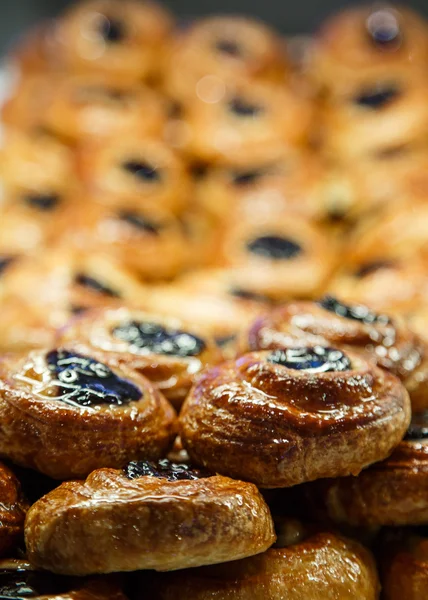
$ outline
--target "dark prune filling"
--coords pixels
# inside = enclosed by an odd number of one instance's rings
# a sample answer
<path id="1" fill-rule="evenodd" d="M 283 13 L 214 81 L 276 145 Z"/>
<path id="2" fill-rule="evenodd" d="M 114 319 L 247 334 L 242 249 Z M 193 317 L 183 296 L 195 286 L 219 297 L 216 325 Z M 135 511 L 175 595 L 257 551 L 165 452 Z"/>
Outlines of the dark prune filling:
<path id="1" fill-rule="evenodd" d="M 120 298 L 121 296 L 119 292 L 107 286 L 96 279 L 87 275 L 84 273 L 78 273 L 75 277 L 75 283 L 98 293 L 103 294 L 107 296 L 116 298 Z"/>
<path id="2" fill-rule="evenodd" d="M 359 278 L 363 278 L 372 274 L 380 270 L 392 268 L 395 264 L 391 261 L 384 260 L 386 261 L 374 261 L 363 265 L 356 271 L 354 275 Z"/>
<path id="3" fill-rule="evenodd" d="M 260 170 L 254 170 L 250 171 L 246 171 L 236 172 L 232 174 L 232 180 L 235 185 L 240 186 L 245 186 L 253 184 L 263 176 L 263 172 Z"/>
<path id="4" fill-rule="evenodd" d="M 4 256 L 0 255 L 0 277 L 12 263 L 15 259 L 15 257 L 11 256 Z"/>
<path id="5" fill-rule="evenodd" d="M 53 210 L 57 207 L 61 200 L 60 196 L 56 194 L 28 194 L 24 196 L 24 202 L 29 206 L 33 208 L 48 212 Z"/>
<path id="6" fill-rule="evenodd" d="M 47 595 L 54 596 L 65 594 L 72 589 L 72 579 L 67 577 L 55 575 L 51 573 L 45 573 L 17 568 L 19 569 L 0 569 L 0 600 L 6 599 L 23 600 Z M 76 588 L 81 587 L 77 583 Z"/>
<path id="7" fill-rule="evenodd" d="M 373 109 L 375 110 L 380 109 L 392 103 L 400 94 L 400 90 L 396 87 L 391 85 L 383 87 L 379 86 L 373 89 L 369 89 L 364 91 L 354 98 L 354 103 L 361 107 Z"/>
<path id="8" fill-rule="evenodd" d="M 229 290 L 229 294 L 234 297 L 239 299 L 256 301 L 259 302 L 269 302 L 268 298 L 260 294 L 247 290 L 239 288 L 234 287 Z"/>
<path id="9" fill-rule="evenodd" d="M 158 169 L 154 166 L 142 161 L 136 160 L 129 160 L 122 163 L 122 168 L 128 172 L 146 183 L 149 182 L 156 182 L 160 181 L 161 175 Z"/>
<path id="10" fill-rule="evenodd" d="M 386 10 L 373 13 L 367 22 L 367 27 L 370 39 L 377 47 L 388 50 L 389 49 L 394 49 L 401 43 L 401 33 L 398 21 L 390 11 Z"/>
<path id="11" fill-rule="evenodd" d="M 133 383 L 118 376 L 106 365 L 90 357 L 60 349 L 51 351 L 46 356 L 47 367 L 57 380 L 58 395 L 55 399 L 71 404 L 85 407 L 94 405 L 107 404 L 120 406 L 131 402 L 140 400 L 142 393 Z"/>
<path id="12" fill-rule="evenodd" d="M 216 345 L 220 348 L 224 348 L 235 341 L 236 341 L 237 337 L 235 334 L 230 334 L 232 335 L 219 336 L 215 338 L 215 341 Z"/>
<path id="13" fill-rule="evenodd" d="M 184 357 L 188 357 L 197 356 L 203 352 L 206 347 L 205 342 L 200 338 L 187 332 L 178 330 L 168 329 L 158 323 L 148 322 L 131 321 L 122 324 L 114 328 L 112 332 L 113 336 L 127 343 L 132 347 L 138 350 L 145 350 L 157 354 Z"/>
<path id="14" fill-rule="evenodd" d="M 291 369 L 302 370 L 314 373 L 337 372 L 346 371 L 351 369 L 351 363 L 348 357 L 342 351 L 335 349 L 317 346 L 310 348 L 297 348 L 279 349 L 272 352 L 267 359 L 270 363 L 277 364 Z"/>
<path id="15" fill-rule="evenodd" d="M 261 106 L 253 104 L 241 98 L 236 97 L 229 102 L 229 110 L 238 116 L 243 117 L 254 117 L 260 115 L 265 109 Z"/>
<path id="16" fill-rule="evenodd" d="M 242 50 L 239 44 L 235 40 L 229 39 L 219 39 L 215 44 L 215 48 L 220 52 L 227 55 L 234 57 L 240 57 L 242 53 Z"/>
<path id="17" fill-rule="evenodd" d="M 119 43 L 123 41 L 126 37 L 126 28 L 123 22 L 117 19 L 111 17 L 103 16 L 99 28 L 99 32 L 103 39 L 105 41 L 111 44 Z"/>
<path id="18" fill-rule="evenodd" d="M 159 235 L 161 227 L 160 225 L 150 220 L 140 213 L 135 212 L 131 211 L 124 210 L 119 212 L 119 218 L 123 221 L 137 229 L 141 231 L 155 235 Z"/>
<path id="19" fill-rule="evenodd" d="M 262 236 L 249 242 L 247 246 L 248 251 L 257 255 L 275 260 L 288 260 L 296 257 L 304 251 L 299 244 L 290 239 L 277 236 Z"/>
<path id="20" fill-rule="evenodd" d="M 417 441 L 421 440 L 428 439 L 428 411 L 418 414 L 412 415 L 412 420 L 404 439 L 410 441 Z"/>
<path id="21" fill-rule="evenodd" d="M 327 296 L 317 303 L 324 309 L 337 315 L 349 319 L 359 321 L 365 324 L 373 324 L 386 325 L 391 322 L 388 316 L 374 313 L 367 307 L 363 305 L 346 305 L 335 298 L 331 296 Z"/>
<path id="22" fill-rule="evenodd" d="M 171 462 L 167 459 L 163 459 L 156 462 L 152 461 L 135 461 L 131 462 L 123 469 L 124 473 L 128 479 L 137 479 L 146 476 L 165 479 L 170 482 L 185 480 L 197 480 L 202 478 L 206 478 L 212 475 L 201 469 L 193 468 L 186 464 L 179 464 Z"/>

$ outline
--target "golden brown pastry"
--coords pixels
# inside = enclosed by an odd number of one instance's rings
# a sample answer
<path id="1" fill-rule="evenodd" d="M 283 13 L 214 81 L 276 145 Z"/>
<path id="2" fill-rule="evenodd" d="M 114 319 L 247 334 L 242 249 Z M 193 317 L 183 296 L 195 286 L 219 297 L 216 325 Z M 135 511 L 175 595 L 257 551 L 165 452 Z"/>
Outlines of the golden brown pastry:
<path id="1" fill-rule="evenodd" d="M 18 480 L 11 470 L 2 463 L 0 463 L 0 555 L 3 556 L 15 546 L 22 539 L 25 516 L 29 505 L 22 492 L 20 484 Z"/>
<path id="2" fill-rule="evenodd" d="M 37 566 L 57 573 L 78 575 L 147 569 L 165 571 L 235 560 L 262 552 L 272 545 L 276 538 L 270 513 L 261 495 L 254 485 L 214 475 L 163 459 L 157 462 L 131 462 L 122 471 L 103 469 L 93 472 L 86 480 L 65 483 L 33 505 L 28 515 L 25 533 L 29 559 Z"/>
<path id="3" fill-rule="evenodd" d="M 239 288 L 234 280 L 232 271 L 218 269 L 195 270 L 180 278 L 170 285 L 159 285 L 150 288 L 144 300 L 144 306 L 152 312 L 180 319 L 185 322 L 192 323 L 207 335 L 214 337 L 221 346 L 228 343 L 234 339 L 238 332 L 249 325 L 269 304 L 268 299 L 243 288 Z"/>
<path id="4" fill-rule="evenodd" d="M 170 148 L 157 138 L 141 136 L 133 133 L 115 140 L 114 144 L 87 144 L 78 157 L 81 177 L 89 192 L 105 204 L 117 207 L 122 203 L 138 202 L 141 209 L 165 210 L 178 215 L 190 204 L 192 190 L 192 181 L 183 160 Z"/>
<path id="5" fill-rule="evenodd" d="M 133 0 L 84 0 L 68 9 L 57 22 L 52 32 L 53 41 L 50 48 L 50 57 L 52 65 L 77 73 L 103 73 L 113 81 L 136 83 L 158 77 L 162 64 L 163 45 L 169 40 L 172 24 L 171 16 L 160 6 L 150 1 L 140 2 Z"/>
<path id="6" fill-rule="evenodd" d="M 53 75 L 43 72 L 40 73 L 32 73 L 19 78 L 13 87 L 9 96 L 1 108 L 1 118 L 3 123 L 16 129 L 25 132 L 32 132 L 44 126 L 45 108 L 52 93 Z"/>
<path id="7" fill-rule="evenodd" d="M 203 367 L 221 362 L 222 356 L 213 339 L 207 337 L 199 332 L 199 328 L 172 317 L 164 317 L 148 312 L 123 308 L 92 311 L 74 320 L 61 332 L 60 343 L 73 346 L 79 352 L 101 353 L 109 358 L 109 362 L 116 365 L 124 364 L 147 378 L 159 388 L 166 397 L 179 407 Z"/>
<path id="8" fill-rule="evenodd" d="M 279 544 L 262 554 L 231 563 L 189 570 L 156 576 L 153 585 L 153 597 L 159 600 L 206 600 L 213 598 L 220 600 L 306 600 L 337 600 L 377 600 L 379 596 L 379 583 L 373 558 L 365 548 L 356 542 L 328 533 L 321 532 L 303 537 L 287 547 L 283 547 Z"/>
<path id="9" fill-rule="evenodd" d="M 178 128 L 178 137 L 171 142 L 187 153 L 195 160 L 205 162 L 219 161 L 228 164 L 244 157 L 250 158 L 254 151 L 261 153 L 264 148 L 269 157 L 275 148 L 289 147 L 294 148 L 304 147 L 308 145 L 312 131 L 313 109 L 310 99 L 298 90 L 275 83 L 249 80 L 237 80 L 225 85 L 221 95 L 214 100 L 201 94 L 188 106 L 183 116 L 182 129 Z"/>
<path id="10" fill-rule="evenodd" d="M 382 538 L 380 553 L 381 575 L 384 600 L 419 600 L 428 594 L 428 542 L 425 528 L 419 529 L 404 529 L 396 528 L 386 531 Z"/>
<path id="11" fill-rule="evenodd" d="M 127 600 L 117 582 L 110 578 L 103 578 L 81 579 L 57 576 L 47 572 L 37 571 L 27 560 L 15 559 L 5 559 L 0 561 L 0 595 L 4 600 L 22 597 L 43 600 Z"/>
<path id="12" fill-rule="evenodd" d="M 251 79 L 275 79 L 284 77 L 289 69 L 285 46 L 277 34 L 264 24 L 256 20 L 245 17 L 220 15 L 207 17 L 199 20 L 183 31 L 178 32 L 175 39 L 168 50 L 164 86 L 168 94 L 180 102 L 191 103 L 199 96 L 210 95 L 218 96 L 224 88 L 225 82 L 243 77 Z"/>
<path id="13" fill-rule="evenodd" d="M 206 370 L 187 397 L 180 415 L 180 433 L 183 444 L 194 462 L 221 473 L 251 481 L 264 488 L 287 487 L 321 478 L 357 474 L 365 467 L 388 456 L 404 435 L 410 421 L 410 404 L 407 392 L 396 377 L 366 361 L 358 354 L 315 345 L 311 347 L 291 348 L 245 354 L 236 360 Z"/>
<path id="14" fill-rule="evenodd" d="M 324 153 L 338 160 L 351 162 L 384 153 L 392 152 L 408 145 L 425 143 L 428 123 L 428 80 L 420 76 L 395 76 L 386 72 L 383 78 L 362 76 L 354 81 L 342 92 L 338 93 L 327 101 L 322 114 L 322 140 Z"/>
<path id="15" fill-rule="evenodd" d="M 167 450 L 175 435 L 175 413 L 171 406 L 147 379 L 123 365 L 111 365 L 106 357 L 101 361 L 101 355 L 81 354 L 65 346 L 2 358 L 0 365 L 0 454 L 23 466 L 35 469 L 55 479 L 66 479 L 85 476 L 93 470 L 102 467 L 120 467 L 130 459 L 157 459 Z"/>
<path id="16" fill-rule="evenodd" d="M 424 341 L 409 328 L 403 319 L 398 316 L 392 318 L 384 314 L 379 314 L 362 304 L 345 304 L 331 296 L 325 296 L 320 302 L 291 302 L 260 316 L 245 334 L 242 345 L 244 351 L 270 350 L 311 345 L 330 345 L 346 350 L 357 351 L 379 366 L 388 370 L 399 378 L 408 390 L 414 411 L 428 410 L 428 347 Z"/>
<path id="17" fill-rule="evenodd" d="M 115 136 L 140 135 L 161 136 L 166 122 L 167 110 L 165 101 L 153 91 L 140 85 L 131 86 L 112 84 L 107 76 L 88 74 L 71 76 L 67 74 L 56 78 L 52 77 L 50 93 L 47 98 L 42 120 L 43 125 L 54 134 L 70 143 L 84 143 L 89 140 L 106 140 Z"/>
<path id="18" fill-rule="evenodd" d="M 299 216 L 285 212 L 279 213 L 273 212 L 262 216 L 258 211 L 245 216 L 231 213 L 229 226 L 225 230 L 221 249 L 223 264 L 233 271 L 233 276 L 237 287 L 276 300 L 283 300 L 292 297 L 308 298 L 318 296 L 335 266 L 337 246 L 328 234 L 315 225 Z"/>
<path id="19" fill-rule="evenodd" d="M 428 422 L 427 413 L 413 414 L 411 425 L 404 439 L 387 459 L 372 466 L 355 477 L 315 482 L 309 485 L 305 492 L 305 509 L 314 512 L 320 510 L 336 523 L 355 526 L 416 525 L 426 524 L 428 517 L 428 485 L 427 478 L 428 454 Z"/>
<path id="20" fill-rule="evenodd" d="M 428 277 L 425 262 L 414 257 L 408 260 L 392 259 L 368 260 L 357 265 L 352 265 L 343 269 L 328 283 L 328 291 L 347 302 L 360 302 L 368 305 L 376 310 L 405 314 L 409 314 L 419 307 L 425 304 L 428 293 Z"/>
<path id="21" fill-rule="evenodd" d="M 427 24 L 423 18 L 406 7 L 394 7 L 390 5 L 378 5 L 374 4 L 343 10 L 325 22 L 319 32 L 313 52 L 311 74 L 319 85 L 331 92 L 364 73 L 368 75 L 380 75 L 400 73 L 411 70 L 425 71 L 425 66 L 428 53 L 428 41 Z"/>

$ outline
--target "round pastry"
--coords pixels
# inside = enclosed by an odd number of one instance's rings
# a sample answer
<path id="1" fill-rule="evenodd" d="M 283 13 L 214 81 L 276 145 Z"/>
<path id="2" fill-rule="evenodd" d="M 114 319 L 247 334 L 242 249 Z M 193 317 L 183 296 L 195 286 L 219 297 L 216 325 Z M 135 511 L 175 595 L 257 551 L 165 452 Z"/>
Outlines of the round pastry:
<path id="1" fill-rule="evenodd" d="M 428 295 L 428 278 L 424 261 L 414 257 L 410 260 L 388 259 L 367 261 L 341 271 L 331 280 L 328 286 L 329 292 L 347 302 L 360 302 L 368 305 L 377 310 L 403 313 L 408 314 L 424 304 Z"/>
<path id="2" fill-rule="evenodd" d="M 93 472 L 85 481 L 65 483 L 33 505 L 27 517 L 25 534 L 29 560 L 37 566 L 57 573 L 79 575 L 148 569 L 165 571 L 235 560 L 262 552 L 271 546 L 276 538 L 270 513 L 260 493 L 254 485 L 214 475 L 163 459 L 157 462 L 131 462 L 122 471 L 103 469 Z M 88 554 L 85 548 L 92 548 Z"/>
<path id="3" fill-rule="evenodd" d="M 183 118 L 184 131 L 180 131 L 176 139 L 171 142 L 198 161 L 206 162 L 219 161 L 227 164 L 236 161 L 238 157 L 250 159 L 256 148 L 260 154 L 264 147 L 269 157 L 274 149 L 285 146 L 294 147 L 304 147 L 308 145 L 312 131 L 313 109 L 310 99 L 299 90 L 273 83 L 248 80 L 236 81 L 225 85 L 222 94 L 214 100 L 201 94 L 188 106 Z"/>
<path id="4" fill-rule="evenodd" d="M 382 153 L 386 153 L 411 144 L 424 143 L 426 130 L 428 125 L 428 86 L 421 77 L 415 76 L 394 77 L 387 72 L 384 77 L 361 77 L 347 86 L 345 90 L 327 101 L 322 116 L 323 139 L 323 150 L 327 155 L 342 161 L 352 161 Z"/>
<path id="5" fill-rule="evenodd" d="M 100 202 L 117 207 L 122 200 L 125 204 L 131 199 L 139 203 L 141 209 L 150 208 L 169 211 L 178 215 L 190 202 L 192 191 L 192 182 L 186 166 L 180 157 L 159 139 L 132 134 L 116 140 L 113 144 L 87 144 L 82 150 L 78 158 L 81 177 L 89 192 L 99 198 Z"/>
<path id="6" fill-rule="evenodd" d="M 235 219 L 232 212 L 229 226 L 225 231 L 220 255 L 224 265 L 229 267 L 233 272 L 236 286 L 250 292 L 266 296 L 275 300 L 283 300 L 292 297 L 317 297 L 323 288 L 335 265 L 336 243 L 325 232 L 301 217 L 284 212 L 280 215 L 272 211 L 263 217 L 258 213 L 247 214 L 245 219 L 241 212 L 240 217 Z"/>
<path id="7" fill-rule="evenodd" d="M 155 577 L 153 584 L 153 596 L 159 600 L 207 600 L 212 597 L 221 600 L 303 600 L 337 600 L 377 600 L 380 588 L 374 560 L 368 550 L 356 542 L 328 533 L 323 532 L 300 537 L 286 547 L 277 543 L 275 547 L 262 554 L 231 563 L 166 574 Z"/>
<path id="8" fill-rule="evenodd" d="M 406 390 L 394 376 L 361 358 L 358 354 L 320 346 L 314 346 L 250 353 L 204 372 L 185 401 L 180 416 L 180 433 L 183 444 L 193 461 L 217 472 L 244 479 L 266 488 L 288 487 L 321 478 L 356 475 L 365 467 L 388 456 L 402 438 L 410 421 L 410 404 Z"/>
<path id="9" fill-rule="evenodd" d="M 122 308 L 94 311 L 72 321 L 61 334 L 60 344 L 71 345 L 79 352 L 101 353 L 109 358 L 109 362 L 116 365 L 124 364 L 147 378 L 158 387 L 167 398 L 179 406 L 186 396 L 190 388 L 204 367 L 220 362 L 221 354 L 213 340 L 201 335 L 197 327 L 188 325 L 174 318 L 163 317 L 139 310 Z"/>
<path id="10" fill-rule="evenodd" d="M 61 77 L 53 78 L 51 84 L 51 92 L 47 98 L 43 122 L 46 128 L 58 136 L 72 143 L 80 143 L 94 139 L 104 140 L 115 136 L 140 135 L 161 136 L 166 122 L 167 109 L 165 101 L 153 91 L 140 85 L 129 86 L 112 84 L 106 76 L 89 74 L 72 76 L 68 74 Z"/>
<path id="11" fill-rule="evenodd" d="M 35 570 L 35 569 L 28 561 L 16 559 L 0 560 L 0 594 L 3 600 L 22 598 L 32 598 L 40 600 L 126 600 L 125 596 L 116 582 L 110 578 L 84 579 L 73 579 Z"/>
<path id="12" fill-rule="evenodd" d="M 0 555 L 3 556 L 9 551 L 21 540 L 23 533 L 25 516 L 28 508 L 28 503 L 22 494 L 20 483 L 10 469 L 0 462 Z"/>
<path id="13" fill-rule="evenodd" d="M 311 73 L 319 85 L 334 93 L 336 86 L 343 86 L 344 82 L 351 81 L 362 72 L 375 75 L 389 74 L 411 70 L 425 71 L 426 59 L 428 55 L 428 34 L 426 21 L 408 8 L 383 5 L 371 5 L 344 10 L 324 23 L 316 40 L 312 58 Z"/>
<path id="14" fill-rule="evenodd" d="M 265 310 L 269 303 L 268 299 L 236 286 L 232 273 L 226 270 L 209 269 L 201 271 L 195 271 L 178 279 L 174 284 L 151 287 L 143 301 L 146 308 L 153 312 L 176 318 L 188 323 L 192 323 L 207 335 L 213 336 L 218 344 L 223 347 L 234 341 L 235 337 L 240 330 L 248 326 L 259 314 Z"/>
<path id="15" fill-rule="evenodd" d="M 117 262 L 144 279 L 159 280 L 170 278 L 176 275 L 185 268 L 190 260 L 190 249 L 187 234 L 181 222 L 164 210 L 144 207 L 135 197 L 126 203 L 122 199 L 116 207 L 94 202 L 83 203 L 76 209 L 68 234 L 67 241 L 71 247 L 82 249 L 84 253 L 99 252 L 111 257 Z"/>
<path id="16" fill-rule="evenodd" d="M 387 459 L 374 465 L 360 473 L 359 477 L 353 477 L 313 483 L 308 486 L 305 493 L 305 509 L 315 511 L 319 509 L 335 522 L 359 527 L 364 526 L 377 526 L 422 525 L 427 523 L 428 517 L 428 416 L 426 412 L 413 415 L 411 424 L 404 439 Z"/>
<path id="17" fill-rule="evenodd" d="M 60 347 L 50 350 L 35 350 L 27 354 L 5 357 L 0 364 L 0 454 L 22 466 L 35 469 L 55 479 L 66 479 L 85 476 L 93 470 L 102 467 L 120 467 L 130 459 L 158 459 L 169 447 L 175 435 L 175 413 L 171 406 L 147 379 L 123 365 L 111 365 L 106 356 L 101 363 L 101 352 L 95 357 L 89 353 L 84 355 L 66 347 Z"/>
<path id="18" fill-rule="evenodd" d="M 58 21 L 52 34 L 53 40 L 50 50 L 51 62 L 63 69 L 78 73 L 103 73 L 113 81 L 136 83 L 158 77 L 162 64 L 163 46 L 169 37 L 173 21 L 163 8 L 151 1 L 141 2 L 134 0 L 85 0 L 68 9 Z"/>
<path id="19" fill-rule="evenodd" d="M 425 257 L 428 238 L 428 205 L 421 200 L 410 205 L 405 204 L 400 207 L 394 206 L 366 223 L 363 222 L 349 241 L 349 248 L 348 259 L 351 264 L 360 264 L 366 262 L 388 259 L 411 260 L 415 257 L 421 256 Z"/>
<path id="20" fill-rule="evenodd" d="M 262 79 L 282 79 L 289 69 L 285 46 L 276 33 L 257 20 L 239 16 L 224 15 L 207 17 L 199 20 L 183 31 L 179 32 L 168 50 L 164 86 L 167 93 L 173 98 L 186 104 L 191 103 L 198 97 L 206 95 L 217 97 L 222 91 L 226 82 L 233 81 L 237 78 Z"/>
<path id="21" fill-rule="evenodd" d="M 285 148 L 269 157 L 265 156 L 259 157 L 256 153 L 247 160 L 238 160 L 234 165 L 213 167 L 201 178 L 197 185 L 197 196 L 200 203 L 214 218 L 227 220 L 231 210 L 239 209 L 243 214 L 262 214 L 289 211 L 314 220 L 322 220 L 335 210 L 334 202 L 329 206 L 325 186 L 327 174 L 322 163 L 314 154 L 302 152 L 291 152 Z M 266 154 L 267 149 L 263 148 L 262 154 Z"/>
<path id="22" fill-rule="evenodd" d="M 291 302 L 259 317 L 246 333 L 243 342 L 243 351 L 273 350 L 290 347 L 298 347 L 310 345 L 330 345 L 343 349 L 357 351 L 367 359 L 388 370 L 399 378 L 408 390 L 414 411 L 428 409 L 428 347 L 422 339 L 411 330 L 400 316 L 391 318 L 384 314 L 377 314 L 368 307 L 360 304 L 346 305 L 330 295 L 317 302 Z"/>
<path id="23" fill-rule="evenodd" d="M 425 528 L 409 529 L 394 528 L 386 532 L 383 537 L 381 547 L 381 555 L 380 559 L 383 595 L 384 600 L 419 600 L 427 595 L 428 591 L 428 541 Z"/>

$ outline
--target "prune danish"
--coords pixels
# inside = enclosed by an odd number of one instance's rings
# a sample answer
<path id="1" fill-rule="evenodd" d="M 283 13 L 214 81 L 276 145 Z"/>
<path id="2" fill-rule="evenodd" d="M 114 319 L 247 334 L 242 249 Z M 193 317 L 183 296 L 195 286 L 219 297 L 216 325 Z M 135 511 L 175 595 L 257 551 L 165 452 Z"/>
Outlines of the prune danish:
<path id="1" fill-rule="evenodd" d="M 371 5 L 344 10 L 324 23 L 315 42 L 311 71 L 314 78 L 322 87 L 334 92 L 337 85 L 342 86 L 344 82 L 351 80 L 362 72 L 383 75 L 412 70 L 424 71 L 428 49 L 427 25 L 424 19 L 406 7 L 396 7 L 385 5 Z"/>
<path id="2" fill-rule="evenodd" d="M 89 202 L 85 205 L 77 207 L 66 239 L 70 246 L 89 253 L 96 252 L 103 253 L 131 272 L 144 279 L 155 280 L 167 279 L 175 276 L 185 269 L 190 261 L 189 242 L 185 228 L 178 219 L 161 209 L 143 208 L 144 204 L 135 197 L 126 203 L 122 201 L 115 207 L 96 202 Z"/>
<path id="3" fill-rule="evenodd" d="M 285 48 L 276 32 L 257 20 L 235 16 L 220 16 L 208 17 L 197 21 L 189 28 L 177 34 L 168 51 L 164 87 L 168 95 L 185 105 L 193 102 L 200 95 L 220 95 L 225 83 L 243 77 L 253 80 L 262 79 L 278 79 L 285 76 L 289 69 Z"/>
<path id="4" fill-rule="evenodd" d="M 365 467 L 388 456 L 404 435 L 410 421 L 410 404 L 407 392 L 396 377 L 368 362 L 355 353 L 319 346 L 312 346 L 250 353 L 207 370 L 203 373 L 185 401 L 180 416 L 180 433 L 183 445 L 194 462 L 221 473 L 251 481 L 264 488 L 288 487 L 321 478 L 357 474 Z"/>
<path id="5" fill-rule="evenodd" d="M 155 576 L 152 594 L 158 600 L 207 600 L 212 597 L 221 600 L 303 600 L 337 600 L 377 600 L 379 593 L 379 583 L 374 561 L 369 551 L 356 542 L 328 532 L 321 532 L 312 534 L 302 535 L 293 543 L 285 545 L 280 543 L 263 554 L 230 563 Z"/>
<path id="6" fill-rule="evenodd" d="M 398 316 L 392 318 L 384 314 L 375 312 L 370 308 L 361 304 L 345 304 L 332 296 L 326 296 L 318 302 L 291 302 L 259 317 L 250 328 L 243 341 L 244 351 L 272 350 L 290 346 L 321 345 L 330 345 L 359 352 L 379 366 L 388 370 L 398 377 L 408 390 L 414 412 L 427 408 L 428 386 L 428 348 L 425 342 L 409 328 L 402 318 Z"/>
<path id="7" fill-rule="evenodd" d="M 309 143 L 312 130 L 313 108 L 310 99 L 297 89 L 285 87 L 275 83 L 243 80 L 230 83 L 224 87 L 222 96 L 214 103 L 210 98 L 198 97 L 189 106 L 184 114 L 185 136 L 172 142 L 198 161 L 230 163 L 236 161 L 237 157 L 251 157 L 255 149 L 260 153 L 264 147 L 269 156 L 275 147 L 306 147 Z"/>
<path id="8" fill-rule="evenodd" d="M 101 352 L 114 364 L 124 364 L 146 377 L 159 388 L 166 397 L 177 405 L 181 404 L 197 376 L 205 366 L 219 363 L 222 357 L 213 339 L 201 334 L 198 329 L 177 319 L 164 317 L 139 310 L 121 308 L 92 311 L 72 321 L 61 334 L 60 343 L 73 345 L 77 350 L 84 352 L 89 350 L 93 353 Z"/>
<path id="9" fill-rule="evenodd" d="M 11 470 L 2 463 L 0 463 L 0 556 L 4 556 L 9 551 L 13 550 L 15 545 L 21 540 L 23 533 L 25 516 L 29 505 L 22 492 L 20 484 L 18 480 Z"/>
<path id="10" fill-rule="evenodd" d="M 160 6 L 150 1 L 140 2 L 133 0 L 85 0 L 68 9 L 58 21 L 52 33 L 53 42 L 50 49 L 51 63 L 62 69 L 77 73 L 103 73 L 113 81 L 136 83 L 157 77 L 162 67 L 162 47 L 170 36 L 172 21 L 169 14 Z"/>
<path id="11" fill-rule="evenodd" d="M 5 357 L 0 364 L 0 454 L 22 466 L 35 469 L 55 479 L 66 479 L 85 476 L 93 470 L 102 467 L 120 467 L 131 459 L 158 459 L 169 447 L 175 435 L 175 412 L 171 406 L 147 379 L 125 366 L 109 365 L 108 359 L 95 358 L 89 354 L 83 355 L 65 347 L 57 347 L 52 349 L 35 350 L 27 354 Z"/>
<path id="12" fill-rule="evenodd" d="M 82 579 L 58 576 L 37 570 L 28 561 L 17 559 L 6 559 L 0 561 L 0 594 L 2 599 L 32 598 L 42 600 L 127 600 L 116 581 L 109 578 L 102 578 Z"/>
<path id="13" fill-rule="evenodd" d="M 157 462 L 131 462 L 123 470 L 103 469 L 93 472 L 86 480 L 65 483 L 34 504 L 28 514 L 25 532 L 28 557 L 36 566 L 62 574 L 79 575 L 148 569 L 165 571 L 235 560 L 262 552 L 272 545 L 276 538 L 270 513 L 260 493 L 254 485 L 216 475 L 163 459 Z"/>
<path id="14" fill-rule="evenodd" d="M 80 175 L 89 192 L 97 197 L 104 203 L 117 207 L 122 200 L 125 204 L 131 200 L 137 201 L 142 209 L 149 208 L 169 211 L 174 214 L 179 214 L 189 205 L 192 192 L 192 181 L 183 160 L 170 148 L 158 138 L 141 136 L 135 133 L 116 140 L 113 144 L 87 144 L 78 156 Z"/>
<path id="15" fill-rule="evenodd" d="M 123 136 L 134 134 L 160 136 L 166 123 L 167 111 L 164 100 L 153 91 L 140 85 L 129 86 L 113 84 L 103 75 L 76 75 L 72 76 L 68 75 L 52 78 L 51 92 L 47 98 L 43 120 L 44 126 L 57 136 L 73 144 L 94 140 Z"/>
<path id="16" fill-rule="evenodd" d="M 290 216 L 285 210 L 283 214 L 272 213 L 261 218 L 258 212 L 239 219 L 231 217 L 229 226 L 225 230 L 221 249 L 223 264 L 233 271 L 236 287 L 277 300 L 281 300 L 296 297 L 306 298 L 319 295 L 335 265 L 336 243 L 323 230 L 305 219 L 294 214 Z"/>
<path id="17" fill-rule="evenodd" d="M 379 557 L 383 595 L 384 600 L 419 600 L 427 596 L 428 592 L 428 541 L 425 528 L 406 529 L 397 528 L 386 531 L 382 537 L 379 550 Z"/>
<path id="18" fill-rule="evenodd" d="M 349 477 L 311 483 L 305 491 L 306 500 L 305 509 L 315 512 L 319 510 L 334 522 L 354 526 L 375 526 L 424 525 L 428 519 L 428 479 L 427 475 L 428 461 L 428 422 L 427 413 L 413 414 L 411 424 L 404 439 L 387 459 L 373 465 L 360 473 L 358 477 Z"/>

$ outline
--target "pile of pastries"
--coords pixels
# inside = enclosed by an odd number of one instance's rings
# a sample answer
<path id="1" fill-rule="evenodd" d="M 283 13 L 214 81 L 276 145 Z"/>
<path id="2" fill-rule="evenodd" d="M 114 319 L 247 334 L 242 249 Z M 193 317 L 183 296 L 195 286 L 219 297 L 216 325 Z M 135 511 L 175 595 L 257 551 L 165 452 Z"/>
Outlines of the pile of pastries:
<path id="1" fill-rule="evenodd" d="M 428 23 L 409 9 L 379 4 L 348 9 L 328 18 L 310 39 L 290 40 L 249 16 L 213 16 L 180 24 L 163 7 L 144 0 L 85 0 L 24 35 L 10 53 L 11 90 L 1 112 L 3 143 L 0 153 L 0 457 L 0 598 L 72 598 L 78 600 L 304 600 L 419 600 L 428 597 L 428 286 Z"/>

